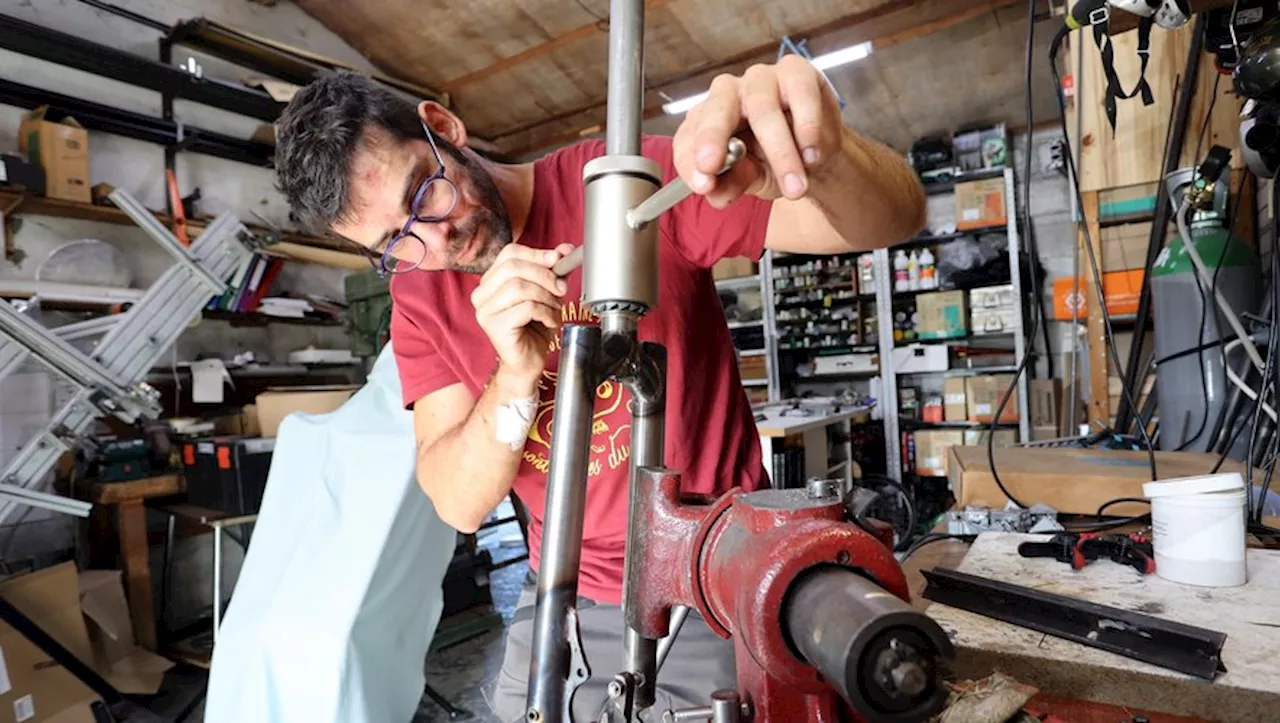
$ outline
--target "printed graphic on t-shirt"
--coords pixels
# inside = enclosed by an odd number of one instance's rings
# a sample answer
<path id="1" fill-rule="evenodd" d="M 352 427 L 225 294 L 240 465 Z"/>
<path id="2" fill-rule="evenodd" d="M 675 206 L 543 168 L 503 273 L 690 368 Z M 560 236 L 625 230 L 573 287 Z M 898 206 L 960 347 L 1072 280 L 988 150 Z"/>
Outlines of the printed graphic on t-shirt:
<path id="1" fill-rule="evenodd" d="M 588 481 L 606 471 L 617 470 L 628 462 L 630 456 L 631 400 L 629 391 L 622 385 L 613 381 L 605 381 L 597 387 L 588 469 Z M 524 463 L 543 474 L 548 473 L 550 462 L 550 444 L 558 371 L 544 370 L 538 387 L 539 399 L 536 415 L 523 452 Z M 596 324 L 597 320 L 594 314 L 577 301 L 570 301 L 561 306 L 562 324 Z M 550 345 L 549 355 L 556 356 L 560 353 L 561 343 L 558 334 Z"/>

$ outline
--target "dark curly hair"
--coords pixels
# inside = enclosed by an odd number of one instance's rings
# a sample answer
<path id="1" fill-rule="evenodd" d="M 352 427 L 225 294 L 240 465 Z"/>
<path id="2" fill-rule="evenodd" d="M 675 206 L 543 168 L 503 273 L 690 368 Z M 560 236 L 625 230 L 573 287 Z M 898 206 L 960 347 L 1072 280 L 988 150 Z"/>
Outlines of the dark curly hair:
<path id="1" fill-rule="evenodd" d="M 349 175 L 352 159 L 367 138 L 366 131 L 375 127 L 400 142 L 421 138 L 423 133 L 415 103 L 359 73 L 343 71 L 316 80 L 299 91 L 288 104 L 278 121 L 275 163 L 278 190 L 284 195 L 297 219 L 312 231 L 325 232 L 337 221 L 346 220 L 350 199 Z"/>

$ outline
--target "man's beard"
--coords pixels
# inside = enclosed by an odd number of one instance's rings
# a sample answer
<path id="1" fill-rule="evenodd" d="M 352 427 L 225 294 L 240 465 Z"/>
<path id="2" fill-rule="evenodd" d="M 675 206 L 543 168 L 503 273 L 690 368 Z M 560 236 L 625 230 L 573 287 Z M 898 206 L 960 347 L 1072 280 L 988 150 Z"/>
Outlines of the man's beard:
<path id="1" fill-rule="evenodd" d="M 508 211 L 495 183 L 487 171 L 478 163 L 457 149 L 441 142 L 440 147 L 458 166 L 462 172 L 455 175 L 455 183 L 468 180 L 477 197 L 475 206 L 460 223 L 454 224 L 446 241 L 445 269 L 483 275 L 491 267 L 500 251 L 513 241 Z M 459 256 L 466 251 L 473 239 L 477 240 L 474 257 L 464 262 L 459 260 Z M 459 184 L 459 195 L 463 185 Z"/>

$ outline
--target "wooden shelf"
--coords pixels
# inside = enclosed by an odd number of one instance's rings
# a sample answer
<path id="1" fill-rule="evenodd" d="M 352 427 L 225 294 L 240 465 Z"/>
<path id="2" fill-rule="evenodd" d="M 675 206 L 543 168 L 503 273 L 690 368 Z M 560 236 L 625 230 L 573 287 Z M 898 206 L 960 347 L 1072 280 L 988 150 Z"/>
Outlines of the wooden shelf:
<path id="1" fill-rule="evenodd" d="M 342 319 L 327 317 L 310 316 L 301 318 L 291 317 L 282 317 L 259 313 L 233 312 L 221 310 L 210 310 L 206 309 L 202 313 L 204 319 L 229 322 L 233 326 L 251 326 L 256 327 L 274 324 L 313 326 L 342 326 L 344 323 Z"/>
<path id="2" fill-rule="evenodd" d="M 121 210 L 111 205 L 86 204 L 42 197 L 10 191 L 0 190 L 0 208 L 14 207 L 7 213 L 39 215 L 121 225 L 134 225 L 132 219 Z M 357 256 L 350 245 L 342 241 L 291 231 L 279 233 L 280 241 Z M 246 227 L 255 233 L 267 236 L 275 236 L 277 232 L 264 226 L 245 223 Z M 193 231 L 203 230 L 210 219 L 190 219 L 187 226 Z M 152 212 L 166 227 L 172 223 L 171 217 L 166 214 Z"/>

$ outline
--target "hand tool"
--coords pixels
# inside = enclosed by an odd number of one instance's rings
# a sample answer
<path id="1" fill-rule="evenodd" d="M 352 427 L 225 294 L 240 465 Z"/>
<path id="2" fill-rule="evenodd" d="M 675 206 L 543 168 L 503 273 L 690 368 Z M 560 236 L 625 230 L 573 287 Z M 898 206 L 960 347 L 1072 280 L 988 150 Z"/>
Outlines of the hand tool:
<path id="1" fill-rule="evenodd" d="M 1077 571 L 1099 558 L 1107 558 L 1117 563 L 1133 567 L 1143 574 L 1151 574 L 1156 570 L 1151 542 L 1140 534 L 1120 535 L 1105 535 L 1094 533 L 1073 533 L 1065 532 L 1056 534 L 1046 542 L 1024 542 L 1019 545 L 1018 552 L 1023 557 L 1050 557 L 1069 564 Z"/>
<path id="2" fill-rule="evenodd" d="M 654 220 L 689 196 L 693 192 L 682 179 L 677 177 L 627 213 L 627 224 L 633 228 L 641 228 Z M 557 277 L 563 278 L 581 265 L 584 256 L 583 247 L 579 246 L 553 266 L 553 271 Z M 743 141 L 735 137 L 730 139 L 725 163 L 717 175 L 722 175 L 732 168 L 746 154 L 746 147 Z"/>

